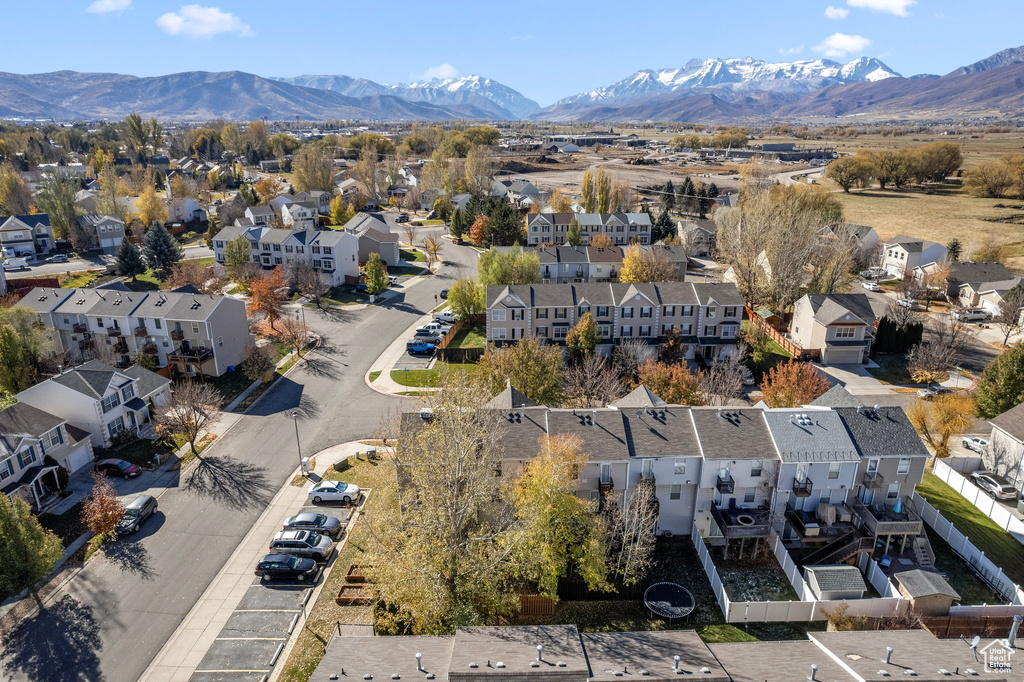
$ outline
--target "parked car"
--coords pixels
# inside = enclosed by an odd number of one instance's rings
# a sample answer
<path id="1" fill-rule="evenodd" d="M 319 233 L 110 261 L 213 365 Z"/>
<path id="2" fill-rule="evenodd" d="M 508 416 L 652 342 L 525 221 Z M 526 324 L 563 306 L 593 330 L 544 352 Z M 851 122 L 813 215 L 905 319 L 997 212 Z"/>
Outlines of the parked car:
<path id="1" fill-rule="evenodd" d="M 312 558 L 316 561 L 322 561 L 330 557 L 334 548 L 334 542 L 327 535 L 307 530 L 282 530 L 276 534 L 269 546 L 270 551 L 274 553 L 281 553 Z"/>
<path id="2" fill-rule="evenodd" d="M 3 262 L 3 269 L 6 271 L 28 268 L 28 261 L 24 258 L 9 258 Z"/>
<path id="3" fill-rule="evenodd" d="M 124 460 L 118 459 L 106 459 L 94 463 L 94 471 L 109 476 L 115 476 L 127 479 L 137 477 L 141 472 L 141 468 Z"/>
<path id="4" fill-rule="evenodd" d="M 878 284 L 874 282 L 863 282 L 862 287 L 870 291 L 877 292 L 881 290 Z"/>
<path id="5" fill-rule="evenodd" d="M 283 522 L 282 530 L 300 530 L 311 531 L 337 538 L 343 529 L 343 525 L 339 519 L 335 517 L 313 512 L 305 512 L 288 518 Z"/>
<path id="6" fill-rule="evenodd" d="M 398 277 L 393 275 L 388 275 L 389 285 L 394 286 L 398 284 Z"/>
<path id="7" fill-rule="evenodd" d="M 323 481 L 315 483 L 309 487 L 307 496 L 309 500 L 316 504 L 326 501 L 340 502 L 348 504 L 359 499 L 361 492 L 359 487 L 355 485 L 339 481 Z"/>
<path id="8" fill-rule="evenodd" d="M 914 299 L 907 298 L 897 299 L 897 304 L 900 306 L 911 309 L 914 307 L 915 303 Z"/>
<path id="9" fill-rule="evenodd" d="M 418 328 L 414 334 L 415 337 L 425 337 L 429 339 L 434 339 L 438 338 L 438 334 L 435 330 Z"/>
<path id="10" fill-rule="evenodd" d="M 444 333 L 443 331 L 445 326 L 447 326 L 435 321 L 417 327 L 417 332 L 422 331 L 427 331 L 431 332 Z"/>
<path id="11" fill-rule="evenodd" d="M 407 341 L 407 352 L 412 355 L 421 354 L 425 354 L 429 355 L 433 353 L 436 345 L 424 339 L 414 339 Z"/>
<path id="12" fill-rule="evenodd" d="M 449 309 L 446 309 L 439 312 L 433 314 L 433 320 L 438 321 L 454 323 L 457 318 L 454 312 Z"/>
<path id="13" fill-rule="evenodd" d="M 962 443 L 963 447 L 979 453 L 983 453 L 990 443 L 990 439 L 982 437 L 962 437 Z"/>
<path id="14" fill-rule="evenodd" d="M 928 387 L 920 389 L 916 392 L 918 396 L 926 400 L 930 400 L 940 395 L 947 394 L 956 392 L 953 389 L 939 385 L 933 385 Z"/>
<path id="15" fill-rule="evenodd" d="M 53 263 L 59 263 L 68 262 L 68 256 L 64 254 L 57 254 L 46 259 L 46 262 Z"/>
<path id="16" fill-rule="evenodd" d="M 972 322 L 985 321 L 992 318 L 992 313 L 984 308 L 959 308 L 953 311 L 952 316 L 959 321 L 964 322 Z"/>
<path id="17" fill-rule="evenodd" d="M 1000 500 L 1009 501 L 1016 500 L 1018 496 L 1018 491 L 1003 477 L 993 473 L 984 471 L 976 471 L 971 474 L 972 479 L 976 485 L 995 499 Z"/>
<path id="18" fill-rule="evenodd" d="M 440 294 L 440 298 L 443 299 L 448 299 L 449 289 L 447 288 L 441 290 Z"/>
<path id="19" fill-rule="evenodd" d="M 301 581 L 314 578 L 318 571 L 317 565 L 312 559 L 300 557 L 288 554 L 270 554 L 265 556 L 257 563 L 254 573 L 263 580 L 278 578 L 291 578 Z"/>
<path id="20" fill-rule="evenodd" d="M 410 216 L 406 213 L 400 213 L 395 219 L 395 223 L 404 223 L 410 221 Z"/>
<path id="21" fill-rule="evenodd" d="M 465 242 L 460 238 L 454 238 L 453 240 L 453 244 L 457 245 L 461 245 Z M 447 226 L 450 227 L 450 226 L 451 225 Z"/>
<path id="22" fill-rule="evenodd" d="M 151 495 L 143 494 L 135 498 L 131 503 L 127 505 L 121 518 L 116 525 L 116 532 L 119 534 L 126 534 L 133 533 L 139 530 L 140 525 L 157 511 L 157 503 L 156 498 Z"/>

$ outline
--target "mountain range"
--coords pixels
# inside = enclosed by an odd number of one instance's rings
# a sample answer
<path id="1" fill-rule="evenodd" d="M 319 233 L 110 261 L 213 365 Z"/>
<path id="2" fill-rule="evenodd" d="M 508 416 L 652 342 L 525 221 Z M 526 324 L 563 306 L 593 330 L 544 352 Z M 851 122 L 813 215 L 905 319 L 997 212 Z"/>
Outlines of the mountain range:
<path id="1" fill-rule="evenodd" d="M 562 99 L 545 108 L 513 89 L 489 78 L 469 76 L 393 85 L 341 75 L 308 75 L 285 78 L 269 78 L 243 72 L 189 72 L 151 77 L 67 71 L 27 75 L 0 72 L 0 118 L 82 120 L 116 120 L 132 112 L 168 120 L 253 119 L 330 119 L 439 121 L 461 119 L 502 120 L 515 119 L 609 121 L 691 121 L 709 123 L 736 123 L 768 119 L 802 121 L 858 115 L 858 120 L 961 118 L 983 115 L 1016 116 L 1024 109 L 1024 47 L 1008 49 L 942 76 L 922 75 L 905 78 L 875 58 L 863 57 L 845 64 L 825 59 L 773 63 L 754 59 L 693 59 L 680 68 L 641 70 L 619 81 Z"/>

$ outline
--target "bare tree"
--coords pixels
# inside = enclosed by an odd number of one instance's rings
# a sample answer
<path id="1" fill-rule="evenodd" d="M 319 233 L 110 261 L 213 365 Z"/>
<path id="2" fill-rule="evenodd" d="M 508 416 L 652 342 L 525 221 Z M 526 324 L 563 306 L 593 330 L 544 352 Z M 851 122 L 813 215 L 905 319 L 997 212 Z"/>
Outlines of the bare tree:
<path id="1" fill-rule="evenodd" d="M 769 235 L 768 223 L 753 219 L 739 208 L 725 208 L 716 213 L 717 237 L 717 252 L 721 258 L 731 266 L 736 284 L 743 299 L 750 305 L 754 305 L 761 301 L 767 281 L 764 265 L 764 247 Z"/>
<path id="2" fill-rule="evenodd" d="M 1008 345 L 1009 339 L 1021 332 L 1020 322 L 1024 303 L 1024 285 L 1018 284 L 1003 296 L 999 304 L 999 313 L 995 320 L 997 325 L 1004 337 L 1003 345 Z"/>
<path id="3" fill-rule="evenodd" d="M 432 263 L 438 259 L 439 253 L 443 248 L 443 244 L 442 240 L 435 236 L 431 235 L 426 237 L 421 241 L 420 245 L 427 254 L 430 263 Z"/>
<path id="4" fill-rule="evenodd" d="M 627 490 L 624 495 L 624 502 L 620 505 L 618 501 L 607 498 L 604 515 L 609 553 L 607 563 L 616 582 L 620 581 L 626 585 L 636 584 L 646 577 L 656 541 L 655 535 L 658 516 L 658 506 L 653 479 L 640 479 L 638 483 Z"/>
<path id="5" fill-rule="evenodd" d="M 852 270 L 856 267 L 860 246 L 855 234 L 848 225 L 834 225 L 824 234 L 819 235 L 811 257 L 812 276 L 810 289 L 817 293 L 830 294 L 844 291 L 853 280 Z"/>
<path id="6" fill-rule="evenodd" d="M 197 454 L 195 444 L 201 432 L 219 419 L 218 408 L 223 397 L 212 385 L 187 379 L 184 383 L 179 384 L 173 392 L 169 407 L 156 418 L 157 431 L 165 438 L 181 436 L 189 443 L 192 453 Z"/>
<path id="7" fill-rule="evenodd" d="M 359 159 L 353 169 L 353 178 L 359 183 L 366 198 L 378 204 L 382 201 L 381 167 L 380 156 L 378 149 L 375 145 L 369 144 L 362 149 Z"/>
<path id="8" fill-rule="evenodd" d="M 912 307 L 899 305 L 896 301 L 890 301 L 885 312 L 884 316 L 894 323 L 899 328 L 904 328 L 908 325 L 918 323 L 922 321 L 922 316 L 916 311 Z"/>
<path id="9" fill-rule="evenodd" d="M 416 229 L 411 220 L 402 224 L 402 230 L 404 235 L 406 239 L 405 240 L 410 246 L 415 244 Z"/>
<path id="10" fill-rule="evenodd" d="M 930 327 L 930 338 L 915 346 L 907 355 L 907 367 L 915 381 L 926 383 L 935 382 L 939 380 L 957 365 L 962 352 L 970 337 L 966 326 L 955 319 L 950 315 L 946 315 Z"/>
<path id="11" fill-rule="evenodd" d="M 311 302 L 319 308 L 322 307 L 324 297 L 331 292 L 331 288 L 324 280 L 322 275 L 314 268 L 310 268 L 301 273 L 297 284 L 299 291 L 305 295 Z"/>
<path id="12" fill-rule="evenodd" d="M 299 311 L 296 311 L 294 316 L 289 314 L 282 317 L 282 327 L 279 336 L 279 340 L 285 343 L 299 353 L 306 342 L 308 335 L 305 325 L 299 320 Z"/>
<path id="13" fill-rule="evenodd" d="M 244 375 L 251 381 L 260 381 L 265 382 L 269 381 L 275 371 L 275 364 L 270 350 L 266 347 L 259 347 L 254 344 L 249 344 L 243 350 L 241 357 L 241 369 Z"/>
<path id="14" fill-rule="evenodd" d="M 641 339 L 628 339 L 613 348 L 612 359 L 613 365 L 623 381 L 629 384 L 635 383 L 639 374 L 639 369 L 647 360 L 656 357 L 656 350 Z"/>
<path id="15" fill-rule="evenodd" d="M 711 362 L 707 368 L 699 373 L 701 391 L 704 395 L 708 405 L 715 406 L 723 406 L 742 395 L 745 368 L 743 361 L 746 355 L 746 344 L 739 343 L 735 353 L 720 358 Z"/>
<path id="16" fill-rule="evenodd" d="M 614 369 L 608 360 L 596 354 L 588 354 L 580 361 L 569 366 L 565 374 L 565 401 L 564 406 L 578 408 L 603 407 L 623 395 L 624 389 Z"/>

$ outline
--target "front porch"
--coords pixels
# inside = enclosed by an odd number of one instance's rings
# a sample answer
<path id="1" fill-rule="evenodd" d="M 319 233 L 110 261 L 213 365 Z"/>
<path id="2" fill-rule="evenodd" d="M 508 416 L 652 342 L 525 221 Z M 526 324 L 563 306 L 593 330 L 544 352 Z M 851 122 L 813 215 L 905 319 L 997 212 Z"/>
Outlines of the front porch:
<path id="1" fill-rule="evenodd" d="M 17 496 L 24 500 L 37 513 L 49 509 L 60 502 L 59 485 L 56 472 L 58 465 L 37 465 L 25 469 L 17 480 L 7 484 L 2 488 L 2 492 L 12 499 Z"/>

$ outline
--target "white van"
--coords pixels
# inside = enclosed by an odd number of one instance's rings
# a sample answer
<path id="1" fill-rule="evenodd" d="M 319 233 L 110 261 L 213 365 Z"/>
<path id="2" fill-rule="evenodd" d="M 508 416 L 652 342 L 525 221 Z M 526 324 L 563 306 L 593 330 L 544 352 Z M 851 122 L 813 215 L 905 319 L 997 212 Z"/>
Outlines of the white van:
<path id="1" fill-rule="evenodd" d="M 29 267 L 26 258 L 10 258 L 3 262 L 3 267 L 5 271 L 21 269 Z"/>
<path id="2" fill-rule="evenodd" d="M 958 321 L 965 322 L 987 321 L 992 318 L 992 313 L 984 308 L 973 307 L 971 308 L 961 308 L 954 310 L 953 315 Z"/>

